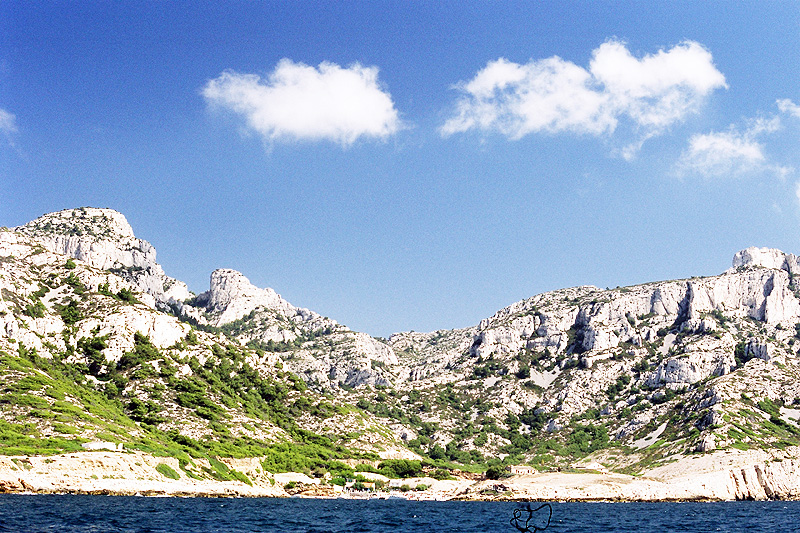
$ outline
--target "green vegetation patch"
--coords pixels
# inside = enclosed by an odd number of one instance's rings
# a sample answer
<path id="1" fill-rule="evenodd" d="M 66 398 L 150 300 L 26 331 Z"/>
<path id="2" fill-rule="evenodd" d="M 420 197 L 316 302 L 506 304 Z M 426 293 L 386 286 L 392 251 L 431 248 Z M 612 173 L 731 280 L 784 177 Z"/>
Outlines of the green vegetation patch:
<path id="1" fill-rule="evenodd" d="M 156 470 L 164 476 L 170 479 L 176 480 L 180 479 L 180 475 L 170 466 L 164 463 L 160 463 L 156 466 Z"/>

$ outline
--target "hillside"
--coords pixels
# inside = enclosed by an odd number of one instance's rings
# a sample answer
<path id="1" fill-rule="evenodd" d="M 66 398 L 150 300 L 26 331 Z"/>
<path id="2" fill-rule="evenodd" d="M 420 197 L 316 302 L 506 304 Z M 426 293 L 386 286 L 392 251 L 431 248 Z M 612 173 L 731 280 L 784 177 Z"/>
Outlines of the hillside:
<path id="1" fill-rule="evenodd" d="M 122 444 L 124 449 L 173 460 L 180 479 L 254 482 L 259 473 L 298 471 L 313 476 L 354 477 L 354 468 L 395 477 L 430 473 L 485 472 L 499 478 L 505 465 L 524 463 L 543 471 L 588 468 L 637 476 L 706 456 L 739 453 L 758 461 L 793 460 L 800 440 L 800 388 L 798 360 L 800 345 L 800 259 L 776 250 L 751 248 L 735 254 L 731 268 L 719 275 L 608 289 L 586 286 L 548 292 L 517 302 L 470 328 L 423 333 L 403 332 L 379 340 L 286 301 L 272 289 L 255 287 L 239 272 L 222 268 L 211 273 L 209 290 L 197 295 L 162 270 L 151 244 L 136 237 L 123 215 L 109 209 L 81 208 L 45 215 L 21 227 L 0 230 L 0 453 L 19 457 L 80 451 L 89 442 Z M 260 466 L 247 475 L 217 458 L 259 458 Z"/>

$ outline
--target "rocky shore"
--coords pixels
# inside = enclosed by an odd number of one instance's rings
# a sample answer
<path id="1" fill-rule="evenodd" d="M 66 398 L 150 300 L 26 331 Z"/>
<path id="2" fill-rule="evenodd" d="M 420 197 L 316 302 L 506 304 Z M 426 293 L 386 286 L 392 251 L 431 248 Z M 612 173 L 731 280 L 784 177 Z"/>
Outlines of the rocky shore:
<path id="1" fill-rule="evenodd" d="M 0 456 L 0 493 L 58 493 L 159 496 L 252 497 L 280 497 L 288 495 L 279 484 L 273 483 L 260 467 L 257 460 L 222 460 L 226 465 L 243 473 L 251 480 L 252 486 L 240 481 L 219 481 L 211 479 L 194 479 L 185 470 L 181 469 L 177 458 L 157 457 L 140 452 L 90 451 L 48 456 Z M 159 465 L 166 465 L 179 479 L 172 479 L 159 471 Z M 207 461 L 195 460 L 199 473 L 203 467 L 209 468 Z"/>
<path id="2" fill-rule="evenodd" d="M 740 451 L 736 449 L 722 450 L 709 454 L 683 456 L 641 475 L 633 476 L 614 473 L 545 473 L 515 476 L 502 480 L 485 480 L 471 486 L 463 493 L 458 495 L 459 499 L 592 501 L 721 501 L 744 500 L 800 500 L 800 462 L 797 458 L 798 448 L 781 451 L 769 452 L 761 450 Z"/>
<path id="3" fill-rule="evenodd" d="M 710 454 L 686 456 L 639 476 L 592 472 L 554 472 L 512 476 L 501 480 L 475 480 L 466 478 L 441 481 L 424 478 L 428 490 L 404 494 L 411 499 L 604 501 L 726 501 L 731 500 L 800 499 L 800 461 L 796 457 L 797 449 L 781 452 L 723 450 Z M 94 451 L 48 456 L 0 456 L 0 493 L 57 493 L 155 496 L 244 497 L 342 497 L 329 487 L 308 486 L 286 492 L 283 485 L 285 474 L 274 475 L 264 471 L 257 459 L 222 459 L 227 466 L 246 475 L 250 482 L 195 479 L 191 475 L 210 467 L 205 460 L 195 460 L 194 468 L 182 469 L 177 459 L 152 456 L 141 452 Z M 173 479 L 163 474 L 164 464 L 179 478 Z M 406 480 L 412 487 L 419 480 Z"/>

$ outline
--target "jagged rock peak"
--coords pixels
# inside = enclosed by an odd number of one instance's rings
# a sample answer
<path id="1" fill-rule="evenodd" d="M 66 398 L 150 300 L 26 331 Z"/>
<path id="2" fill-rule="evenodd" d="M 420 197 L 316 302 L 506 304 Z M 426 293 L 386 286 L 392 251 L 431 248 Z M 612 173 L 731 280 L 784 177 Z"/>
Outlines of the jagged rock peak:
<path id="1" fill-rule="evenodd" d="M 242 314 L 245 314 L 257 306 L 263 306 L 269 308 L 275 308 L 282 307 L 286 302 L 271 288 L 262 289 L 255 286 L 241 273 L 234 269 L 215 269 L 210 276 L 210 290 L 198 297 L 198 301 L 203 303 L 210 312 L 220 313 L 233 310 L 228 308 L 232 302 L 237 301 L 240 309 L 236 314 L 250 308 Z"/>
<path id="2" fill-rule="evenodd" d="M 785 270 L 794 273 L 800 271 L 800 259 L 793 254 L 787 254 L 780 250 L 768 248 L 750 247 L 735 253 L 732 263 L 732 269 L 743 267 L 760 267 L 774 269 Z"/>
<path id="3" fill-rule="evenodd" d="M 98 239 L 110 239 L 120 238 L 131 239 L 135 238 L 133 230 L 124 215 L 112 209 L 102 208 L 83 207 L 74 209 L 69 209 L 43 215 L 34 220 L 14 229 L 16 231 L 35 236 L 59 235 L 68 236 L 92 236 Z"/>
<path id="4" fill-rule="evenodd" d="M 309 327 L 316 328 L 336 325 L 336 322 L 307 309 L 296 307 L 285 300 L 271 288 L 260 288 L 253 285 L 248 278 L 236 270 L 228 269 L 216 269 L 211 275 L 209 290 L 199 295 L 195 300 L 194 304 L 203 308 L 210 315 L 211 323 L 217 326 L 235 321 L 247 315 L 252 311 L 259 310 L 273 312 L 296 321 L 306 323 Z"/>

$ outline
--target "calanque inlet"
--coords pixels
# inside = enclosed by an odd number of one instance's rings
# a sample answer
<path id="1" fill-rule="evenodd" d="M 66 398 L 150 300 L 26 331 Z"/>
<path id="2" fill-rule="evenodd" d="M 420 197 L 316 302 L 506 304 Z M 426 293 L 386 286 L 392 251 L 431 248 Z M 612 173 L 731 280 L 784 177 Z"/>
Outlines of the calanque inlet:
<path id="1" fill-rule="evenodd" d="M 394 494 L 423 499 L 689 500 L 790 499 L 800 497 L 800 298 L 800 258 L 774 249 L 749 248 L 735 254 L 731 267 L 718 275 L 603 289 L 587 285 L 547 292 L 514 303 L 472 327 L 426 333 L 400 332 L 385 339 L 358 332 L 310 310 L 293 306 L 272 289 L 254 287 L 242 273 L 224 268 L 211 273 L 209 290 L 197 295 L 162 270 L 152 245 L 136 236 L 124 216 L 113 210 L 84 207 L 47 214 L 20 227 L 0 229 L 0 492 L 349 497 Z"/>

